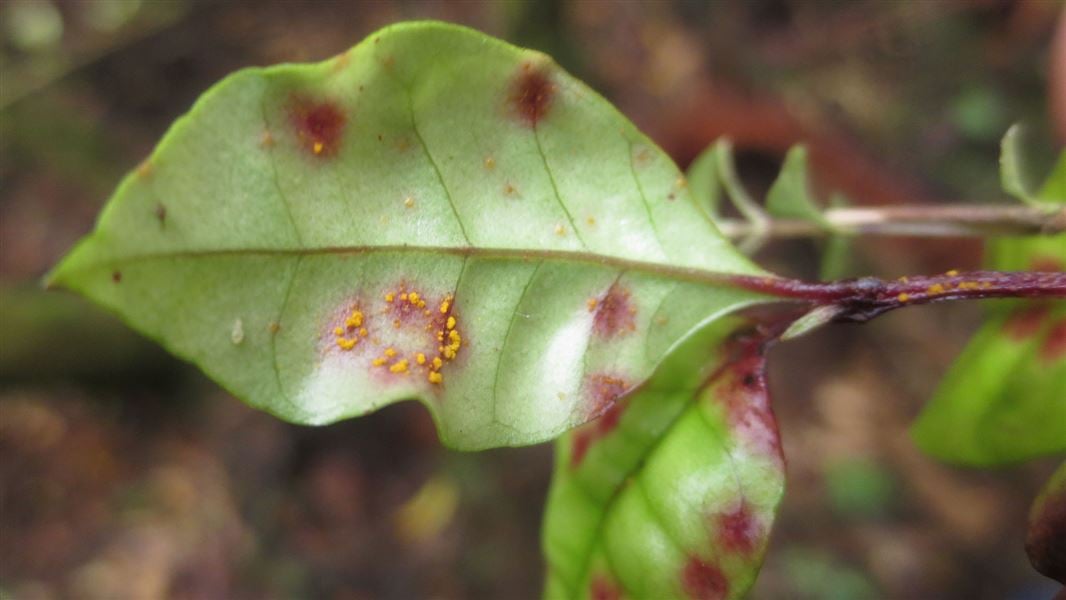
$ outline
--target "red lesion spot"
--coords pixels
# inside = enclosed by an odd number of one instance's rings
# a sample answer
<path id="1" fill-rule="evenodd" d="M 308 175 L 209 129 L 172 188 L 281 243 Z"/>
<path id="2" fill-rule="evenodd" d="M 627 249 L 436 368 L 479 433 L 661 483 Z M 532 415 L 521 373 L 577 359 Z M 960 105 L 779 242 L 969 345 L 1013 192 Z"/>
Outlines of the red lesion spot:
<path id="1" fill-rule="evenodd" d="M 598 418 L 575 430 L 572 440 L 571 453 L 571 466 L 575 468 L 581 464 L 585 455 L 593 443 L 613 432 L 617 427 L 628 403 L 620 399 L 632 386 L 626 379 L 604 374 L 596 374 L 589 377 L 586 388 L 589 401 L 586 415 Z"/>
<path id="2" fill-rule="evenodd" d="M 111 278 L 114 284 L 115 283 L 120 283 L 122 280 L 122 274 L 120 271 L 116 270 L 112 272 Z"/>
<path id="3" fill-rule="evenodd" d="M 1045 362 L 1050 363 L 1066 357 L 1066 319 L 1062 319 L 1052 325 L 1039 350 L 1038 357 Z"/>
<path id="4" fill-rule="evenodd" d="M 338 151 L 347 119 L 340 106 L 331 101 L 316 101 L 303 97 L 296 97 L 290 103 L 289 112 L 290 120 L 300 144 L 313 156 L 324 158 L 335 156 Z"/>
<path id="5" fill-rule="evenodd" d="M 765 374 L 765 358 L 760 338 L 746 338 L 742 337 L 726 345 L 723 350 L 730 359 L 708 380 L 707 397 L 724 408 L 728 426 L 733 436 L 764 455 L 771 457 L 783 467 L 783 456 L 776 419 L 771 408 Z"/>
<path id="6" fill-rule="evenodd" d="M 624 287 L 615 282 L 601 298 L 590 299 L 589 307 L 594 313 L 593 330 L 600 338 L 610 338 L 636 331 L 636 309 L 632 301 L 630 292 Z"/>
<path id="7" fill-rule="evenodd" d="M 718 566 L 707 562 L 697 557 L 690 557 L 683 568 L 681 575 L 682 588 L 689 597 L 698 600 L 719 600 L 727 597 L 730 589 L 729 581 Z"/>
<path id="8" fill-rule="evenodd" d="M 521 67 L 511 82 L 509 101 L 514 115 L 531 128 L 535 128 L 538 124 L 547 114 L 550 109 L 557 91 L 557 86 L 552 80 L 550 72 L 545 65 L 536 65 L 527 61 Z"/>
<path id="9" fill-rule="evenodd" d="M 734 508 L 717 514 L 713 519 L 719 545 L 727 552 L 748 555 L 757 549 L 763 536 L 763 528 L 756 519 L 751 507 L 744 498 Z"/>
<path id="10" fill-rule="evenodd" d="M 622 589 L 605 575 L 597 575 L 592 580 L 589 587 L 589 597 L 593 600 L 621 600 L 622 596 Z"/>
<path id="11" fill-rule="evenodd" d="M 1022 308 L 1014 312 L 1006 321 L 1003 326 L 1003 330 L 1010 339 L 1019 342 L 1025 341 L 1035 335 L 1041 330 L 1045 317 L 1050 313 L 1050 307 L 1045 304 L 1037 304 Z"/>

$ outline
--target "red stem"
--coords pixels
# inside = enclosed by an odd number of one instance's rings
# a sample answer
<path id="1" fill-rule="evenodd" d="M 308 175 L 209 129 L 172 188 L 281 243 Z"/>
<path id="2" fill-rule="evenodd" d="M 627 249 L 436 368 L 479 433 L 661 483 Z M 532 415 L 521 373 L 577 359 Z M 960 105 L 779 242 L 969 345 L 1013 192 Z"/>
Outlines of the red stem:
<path id="1" fill-rule="evenodd" d="M 816 305 L 836 304 L 844 309 L 838 320 L 866 321 L 885 312 L 906 305 L 965 299 L 1004 298 L 1066 298 L 1066 272 L 1013 272 L 979 271 L 960 273 L 952 271 L 941 275 L 905 277 L 889 281 L 872 277 L 824 283 L 803 281 L 784 278 L 735 276 L 730 279 L 740 287 L 778 297 L 808 301 Z"/>

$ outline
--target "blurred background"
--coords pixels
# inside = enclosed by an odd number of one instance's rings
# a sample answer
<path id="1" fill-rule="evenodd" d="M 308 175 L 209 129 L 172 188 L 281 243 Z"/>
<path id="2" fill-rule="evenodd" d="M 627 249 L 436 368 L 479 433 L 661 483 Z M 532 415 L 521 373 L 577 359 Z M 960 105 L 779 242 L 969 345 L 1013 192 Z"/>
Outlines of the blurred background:
<path id="1" fill-rule="evenodd" d="M 857 205 L 1006 201 L 998 185 L 998 140 L 1012 121 L 1030 120 L 1066 140 L 1066 38 L 1061 2 L 1050 0 L 833 1 L 789 0 L 630 2 L 225 2 L 205 0 L 5 0 L 0 3 L 0 538 L 0 598 L 514 598 L 538 598 L 542 571 L 538 532 L 550 472 L 551 446 L 466 454 L 442 450 L 426 412 L 408 403 L 365 418 L 318 429 L 288 425 L 244 406 L 187 366 L 72 295 L 39 291 L 40 277 L 85 232 L 120 177 L 146 156 L 171 122 L 214 82 L 241 66 L 326 59 L 392 21 L 421 18 L 452 20 L 553 55 L 562 66 L 600 91 L 685 166 L 708 143 L 725 133 L 735 140 L 741 174 L 756 194 L 765 191 L 789 145 L 807 142 L 819 192 L 841 191 Z M 1031 570 L 1022 549 L 1028 504 L 1055 464 L 1041 461 L 991 472 L 948 468 L 918 454 L 905 429 L 981 319 L 981 307 L 971 303 L 900 310 L 863 327 L 836 326 L 773 351 L 771 381 L 788 461 L 788 490 L 754 598 L 1048 598 L 1059 588 Z M 856 242 L 849 273 L 887 277 L 978 267 L 981 247 L 973 241 L 879 240 Z M 817 277 L 819 248 L 808 241 L 770 244 L 757 259 L 782 275 Z"/>

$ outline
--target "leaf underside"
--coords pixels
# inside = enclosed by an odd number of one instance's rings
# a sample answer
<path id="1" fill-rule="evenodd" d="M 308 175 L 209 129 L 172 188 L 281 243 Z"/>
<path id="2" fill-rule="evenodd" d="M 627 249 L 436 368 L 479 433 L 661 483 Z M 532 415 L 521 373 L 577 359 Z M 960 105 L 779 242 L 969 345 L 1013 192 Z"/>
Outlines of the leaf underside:
<path id="1" fill-rule="evenodd" d="M 784 467 L 775 419 L 769 406 L 764 370 L 763 341 L 738 319 L 728 319 L 686 341 L 640 390 L 617 404 L 605 415 L 558 440 L 556 466 L 542 535 L 549 569 L 545 598 L 741 598 L 754 581 L 764 554 L 776 508 L 784 490 Z"/>
<path id="2" fill-rule="evenodd" d="M 248 403 L 296 423 L 321 424 L 369 412 L 402 399 L 420 399 L 432 413 L 445 443 L 464 450 L 545 441 L 598 415 L 618 397 L 645 380 L 679 343 L 739 309 L 769 299 L 724 285 L 719 274 L 765 274 L 730 246 L 694 202 L 675 164 L 608 103 L 539 53 L 516 48 L 468 29 L 436 23 L 409 23 L 385 28 L 341 56 L 313 65 L 285 65 L 239 71 L 214 87 L 170 130 L 150 158 L 122 182 L 93 232 L 53 271 L 49 282 L 76 290 L 121 315 L 129 324 L 191 361 Z"/>

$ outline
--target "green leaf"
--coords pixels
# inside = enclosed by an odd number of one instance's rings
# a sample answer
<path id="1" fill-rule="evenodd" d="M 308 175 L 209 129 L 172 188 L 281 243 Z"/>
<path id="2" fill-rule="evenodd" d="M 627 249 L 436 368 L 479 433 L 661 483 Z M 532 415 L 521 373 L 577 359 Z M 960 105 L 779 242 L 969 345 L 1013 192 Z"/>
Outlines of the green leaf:
<path id="1" fill-rule="evenodd" d="M 821 257 L 819 269 L 819 277 L 823 280 L 832 280 L 844 278 L 854 270 L 853 264 L 855 261 L 853 257 L 854 250 L 849 237 L 843 234 L 830 234 L 821 247 Z"/>
<path id="2" fill-rule="evenodd" d="M 784 488 L 784 468 L 776 423 L 769 407 L 764 368 L 764 338 L 748 329 L 740 319 L 730 318 L 686 341 L 636 393 L 619 403 L 598 420 L 573 431 L 557 442 L 555 474 L 546 510 L 543 539 L 549 569 L 545 598 L 735 598 L 743 596 L 754 580 L 761 563 L 776 510 Z"/>
<path id="3" fill-rule="evenodd" d="M 1060 152 L 1051 176 L 1046 176 L 1046 168 L 1040 158 L 1028 129 L 1018 123 L 1009 128 L 1001 143 L 1000 172 L 1002 188 L 1009 194 L 1029 204 L 1040 205 L 1046 202 L 1066 203 L 1066 152 Z"/>
<path id="4" fill-rule="evenodd" d="M 802 220 L 817 224 L 828 231 L 832 227 L 822 214 L 811 192 L 807 170 L 807 149 L 799 144 L 789 150 L 778 176 L 767 193 L 766 210 L 770 215 L 781 218 Z"/>
<path id="5" fill-rule="evenodd" d="M 1062 394 L 1066 387 L 1066 303 L 1044 304 L 1018 303 L 1009 312 L 993 316 L 979 331 L 952 367 L 912 428 L 912 434 L 917 444 L 926 452 L 948 462 L 979 466 L 997 465 L 1038 456 L 1066 451 L 1066 405 Z"/>
<path id="6" fill-rule="evenodd" d="M 720 144 L 712 143 L 699 154 L 686 171 L 686 179 L 692 195 L 698 206 L 712 219 L 716 219 L 720 217 L 721 186 L 718 173 L 718 153 L 720 149 Z"/>
<path id="7" fill-rule="evenodd" d="M 1037 571 L 1066 585 L 1066 463 L 1062 463 L 1051 477 L 1046 485 L 1031 507 L 1026 542 L 1026 551 L 1033 566 Z"/>
<path id="8" fill-rule="evenodd" d="M 121 315 L 129 324 L 200 367 L 247 402 L 293 422 L 319 424 L 363 414 L 402 399 L 419 399 L 432 412 L 445 444 L 467 449 L 545 441 L 593 417 L 620 394 L 641 383 L 676 345 L 727 314 L 766 298 L 730 287 L 721 274 L 764 274 L 726 242 L 696 205 L 674 163 L 609 104 L 545 57 L 458 26 L 424 22 L 389 26 L 337 58 L 317 64 L 248 69 L 232 75 L 206 93 L 172 128 L 149 159 L 122 182 L 93 232 L 55 269 L 50 282 L 76 290 Z M 605 388 L 597 383 L 604 376 L 623 383 Z"/>
<path id="9" fill-rule="evenodd" d="M 945 377 L 933 397 L 912 427 L 911 434 L 921 449 L 944 461 L 973 466 L 998 465 L 1066 451 L 1066 402 L 1061 401 L 1066 385 L 1066 302 L 1001 301 L 993 304 L 990 316 Z M 1062 271 L 1066 266 L 1066 234 L 1017 238 L 999 238 L 988 241 L 985 262 L 989 269 L 1008 271 Z M 1001 161 L 1006 190 L 1010 173 L 1021 173 L 1021 128 L 1015 124 L 1004 137 Z M 1065 153 L 1040 189 L 1053 191 L 1066 185 L 1066 157 Z M 1066 195 L 1053 192 L 1037 196 L 1039 202 L 1066 203 Z M 1021 178 L 1012 177 L 1018 186 Z"/>

